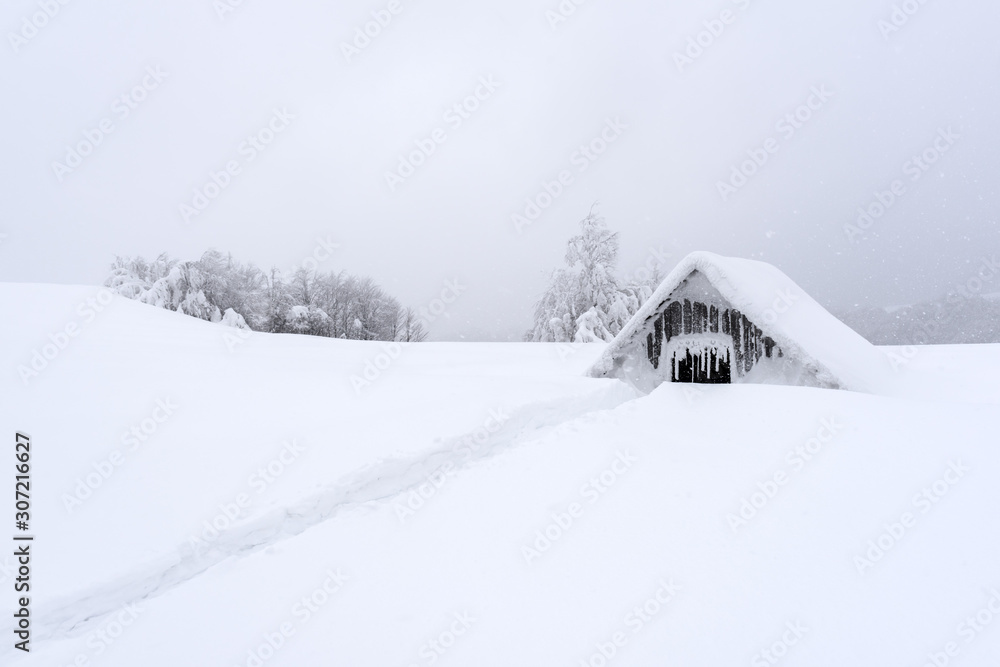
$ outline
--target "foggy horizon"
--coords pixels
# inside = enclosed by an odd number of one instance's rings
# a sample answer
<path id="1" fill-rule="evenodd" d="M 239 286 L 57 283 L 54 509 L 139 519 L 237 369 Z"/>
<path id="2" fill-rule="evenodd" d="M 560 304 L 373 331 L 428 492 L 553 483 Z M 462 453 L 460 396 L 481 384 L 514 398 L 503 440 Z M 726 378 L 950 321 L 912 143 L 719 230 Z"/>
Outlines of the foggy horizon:
<path id="1" fill-rule="evenodd" d="M 999 95 L 989 76 L 1000 62 L 1000 47 L 990 33 L 1000 8 L 982 3 L 853 2 L 827 7 L 743 0 L 670 7 L 647 3 L 516 2 L 499 8 L 448 3 L 372 2 L 331 7 L 306 1 L 278 7 L 252 3 L 188 2 L 153 8 L 117 3 L 104 7 L 18 0 L 2 13 L 7 43 L 0 64 L 6 86 L 0 281 L 100 285 L 115 255 L 196 259 L 210 247 L 266 269 L 298 264 L 325 238 L 339 247 L 319 268 L 372 277 L 405 306 L 421 309 L 455 278 L 468 289 L 430 330 L 430 340 L 518 340 L 531 323 L 532 308 L 594 201 L 621 241 L 618 274 L 629 277 L 660 248 L 668 254 L 663 273 L 692 250 L 772 262 L 833 313 L 855 306 L 891 306 L 942 297 L 967 281 L 996 245 L 1000 139 L 994 118 Z M 858 223 L 859 209 L 878 210 L 880 197 L 887 210 L 851 242 L 846 226 Z M 528 200 L 545 201 L 546 183 L 552 203 L 526 226 Z M 72 167 L 69 153 L 89 136 L 100 141 Z M 58 8 L 33 31 L 25 26 L 46 7 Z M 399 164 L 420 151 L 411 174 Z M 592 142 L 604 152 L 587 154 L 580 148 Z"/>

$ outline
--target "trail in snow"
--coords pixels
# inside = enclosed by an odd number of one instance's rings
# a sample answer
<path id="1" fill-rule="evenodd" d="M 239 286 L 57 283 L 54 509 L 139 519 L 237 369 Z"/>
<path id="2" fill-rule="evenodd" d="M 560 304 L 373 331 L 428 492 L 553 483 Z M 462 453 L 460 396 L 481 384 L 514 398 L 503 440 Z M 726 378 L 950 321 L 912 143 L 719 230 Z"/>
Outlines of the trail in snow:
<path id="1" fill-rule="evenodd" d="M 237 525 L 223 533 L 204 550 L 196 551 L 187 543 L 178 549 L 176 557 L 147 570 L 98 587 L 76 598 L 52 603 L 53 609 L 40 609 L 36 619 L 34 637 L 36 641 L 54 640 L 76 636 L 100 624 L 107 616 L 120 610 L 122 605 L 154 598 L 192 579 L 213 566 L 231 557 L 249 554 L 296 535 L 349 509 L 391 500 L 418 487 L 443 465 L 451 462 L 456 470 L 460 470 L 589 413 L 613 408 L 637 397 L 635 392 L 621 383 L 609 383 L 587 396 L 556 400 L 523 407 L 511 412 L 508 419 L 481 445 L 473 446 L 470 434 L 444 440 L 440 447 L 419 455 L 387 459 L 366 467 L 321 492 L 294 505 Z"/>

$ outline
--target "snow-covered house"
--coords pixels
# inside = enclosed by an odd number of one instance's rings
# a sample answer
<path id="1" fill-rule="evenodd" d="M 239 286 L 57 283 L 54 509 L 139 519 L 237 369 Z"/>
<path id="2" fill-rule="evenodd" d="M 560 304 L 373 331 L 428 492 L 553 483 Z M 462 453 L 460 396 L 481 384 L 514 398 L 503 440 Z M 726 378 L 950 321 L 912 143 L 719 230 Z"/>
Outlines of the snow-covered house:
<path id="1" fill-rule="evenodd" d="M 664 382 L 789 384 L 874 392 L 886 367 L 886 357 L 874 346 L 833 316 L 777 268 L 759 261 L 724 257 L 706 252 L 695 252 L 683 259 L 619 333 L 588 373 L 594 377 L 617 377 L 645 392 Z"/>

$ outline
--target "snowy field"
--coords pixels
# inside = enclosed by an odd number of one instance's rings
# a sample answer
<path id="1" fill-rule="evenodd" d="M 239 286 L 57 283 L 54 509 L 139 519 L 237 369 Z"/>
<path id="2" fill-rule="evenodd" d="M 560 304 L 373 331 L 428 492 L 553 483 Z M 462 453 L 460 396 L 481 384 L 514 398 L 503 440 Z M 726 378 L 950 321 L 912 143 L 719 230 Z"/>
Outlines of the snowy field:
<path id="1" fill-rule="evenodd" d="M 618 381 L 583 376 L 605 345 L 423 343 L 396 349 L 384 344 L 256 333 L 244 338 L 235 330 L 118 298 L 104 299 L 96 288 L 2 284 L 3 433 L 27 429 L 33 441 L 33 644 L 27 657 L 3 643 L 0 664 L 64 666 L 377 666 L 830 665 L 1000 665 L 1000 453 L 996 445 L 1000 410 L 1000 345 L 884 349 L 892 385 L 880 395 L 767 385 L 662 386 L 643 397 Z M 0 578 L 9 592 L 15 573 L 11 556 L 0 556 Z M 13 497 L 9 473 L 2 480 L 4 497 Z"/>

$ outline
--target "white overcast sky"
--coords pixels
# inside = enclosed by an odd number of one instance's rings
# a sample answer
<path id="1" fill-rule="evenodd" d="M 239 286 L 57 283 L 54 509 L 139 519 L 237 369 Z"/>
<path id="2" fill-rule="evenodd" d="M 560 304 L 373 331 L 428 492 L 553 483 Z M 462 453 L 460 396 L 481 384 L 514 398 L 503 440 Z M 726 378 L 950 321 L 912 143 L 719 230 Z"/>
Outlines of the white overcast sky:
<path id="1" fill-rule="evenodd" d="M 888 305 L 941 296 L 972 276 L 981 258 L 998 250 L 1000 4 L 992 0 L 846 0 L 830 3 L 778 0 L 673 2 L 588 0 L 554 29 L 546 15 L 559 1 L 528 0 L 482 3 L 447 0 L 401 0 L 390 24 L 348 63 L 340 46 L 389 1 L 245 1 L 221 18 L 213 0 L 174 0 L 158 3 L 9 0 L 0 11 L 0 79 L 1 91 L 0 281 L 101 284 L 114 254 L 195 258 L 210 246 L 264 266 L 288 267 L 312 253 L 320 236 L 341 245 L 323 267 L 370 275 L 409 306 L 425 306 L 455 277 L 468 289 L 433 328 L 432 339 L 517 339 L 530 323 L 531 307 L 563 256 L 565 242 L 595 201 L 622 241 L 621 272 L 626 276 L 650 256 L 650 248 L 663 248 L 674 262 L 690 250 L 701 249 L 773 262 L 834 311 L 855 304 Z M 861 241 L 849 244 L 843 228 L 898 178 L 907 189 Z M 178 209 L 232 159 L 242 170 L 208 207 L 185 226 Z M 447 140 L 393 193 L 384 174 L 438 127 Z M 780 147 L 745 185 L 723 202 L 716 184 L 771 137 Z M 563 169 L 574 179 L 533 224 L 517 233 L 511 219 Z M 52 165 L 106 118 L 114 130 L 60 183 Z M 674 55 L 726 9 L 732 21 L 695 61 L 679 72 Z M 582 174 L 572 158 L 578 147 L 599 136 L 609 118 L 628 126 Z M 295 117 L 252 162 L 239 149 L 241 142 L 267 126 L 276 108 Z M 500 85 L 458 128 L 445 121 L 444 112 L 474 91 L 483 76 Z M 907 160 L 933 147 L 938 131 L 952 129 L 950 149 L 915 182 L 903 169 Z M 775 125 L 823 85 L 832 94 L 790 138 Z M 124 119 L 115 101 L 141 83 L 148 67 L 167 74 Z M 919 8 L 899 30 L 884 36 L 878 22 L 891 20 L 894 4 Z M 18 39 L 43 4 L 59 8 L 30 39 Z"/>

